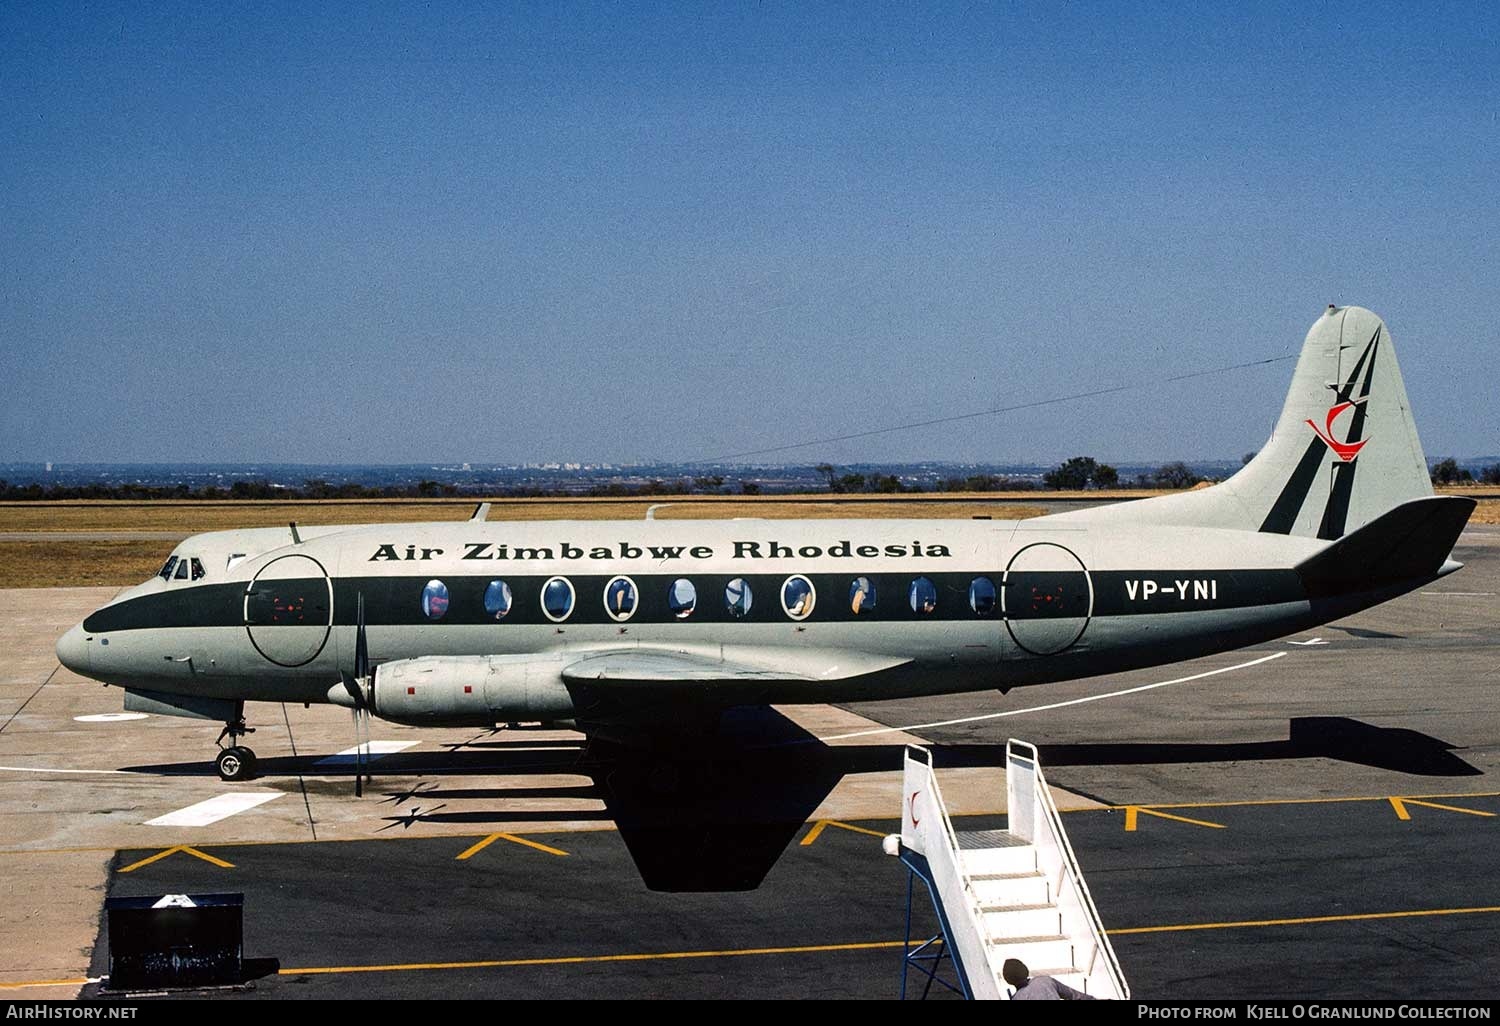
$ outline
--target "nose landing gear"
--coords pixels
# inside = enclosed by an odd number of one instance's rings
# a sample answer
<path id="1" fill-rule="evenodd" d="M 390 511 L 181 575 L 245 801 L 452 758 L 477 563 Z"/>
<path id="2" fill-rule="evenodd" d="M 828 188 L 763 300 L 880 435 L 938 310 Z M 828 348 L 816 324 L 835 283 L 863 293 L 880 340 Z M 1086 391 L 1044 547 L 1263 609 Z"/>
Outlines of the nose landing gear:
<path id="1" fill-rule="evenodd" d="M 238 743 L 239 738 L 256 730 L 246 726 L 243 714 L 243 702 L 236 704 L 235 717 L 228 721 L 216 740 L 220 750 L 215 760 L 216 770 L 223 781 L 234 781 L 254 779 L 256 767 L 256 756 L 252 749 Z M 222 745 L 226 735 L 230 741 L 229 748 Z"/>

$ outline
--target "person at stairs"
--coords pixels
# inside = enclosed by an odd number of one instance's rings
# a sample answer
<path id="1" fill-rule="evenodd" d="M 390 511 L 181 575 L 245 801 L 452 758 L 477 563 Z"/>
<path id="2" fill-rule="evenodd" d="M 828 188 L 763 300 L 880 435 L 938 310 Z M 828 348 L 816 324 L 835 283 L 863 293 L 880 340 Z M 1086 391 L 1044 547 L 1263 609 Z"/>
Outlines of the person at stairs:
<path id="1" fill-rule="evenodd" d="M 1070 1000 L 1077 999 L 1094 1000 L 1093 996 L 1074 989 L 1048 976 L 1031 977 L 1027 965 L 1018 959 L 1010 958 L 1002 964 L 1002 977 L 1014 989 L 1010 1000 Z"/>

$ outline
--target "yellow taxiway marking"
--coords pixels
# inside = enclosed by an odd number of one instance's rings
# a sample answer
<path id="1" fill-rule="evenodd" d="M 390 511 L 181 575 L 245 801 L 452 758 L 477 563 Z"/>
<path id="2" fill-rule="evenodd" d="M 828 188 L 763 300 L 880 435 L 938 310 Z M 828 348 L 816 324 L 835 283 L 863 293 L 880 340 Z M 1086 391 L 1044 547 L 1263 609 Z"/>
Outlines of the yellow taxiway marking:
<path id="1" fill-rule="evenodd" d="M 1230 808 L 1263 806 L 1331 804 L 1390 801 L 1390 796 L 1372 796 L 1233 800 L 1214 802 L 1163 803 L 1131 806 L 1106 806 L 1103 810 L 1116 811 L 1129 808 L 1178 809 Z M 1500 791 L 1489 792 L 1430 794 L 1396 797 L 1408 802 L 1442 799 L 1471 799 L 1500 797 Z M 1102 811 L 1094 808 L 1059 810 L 1066 813 Z"/>
<path id="2" fill-rule="evenodd" d="M 835 820 L 824 819 L 815 821 L 812 828 L 800 842 L 801 846 L 808 846 L 814 843 L 821 835 L 826 828 L 830 826 L 857 833 L 884 838 L 886 834 L 878 831 L 856 826 Z"/>
<path id="3" fill-rule="evenodd" d="M 1390 795 L 1313 798 L 1258 799 L 1212 802 L 1163 803 L 1059 809 L 1064 815 L 1124 811 L 1129 815 L 1130 809 L 1154 812 L 1171 809 L 1200 809 L 1295 805 L 1341 804 L 1368 802 L 1390 802 Z M 472 832 L 414 837 L 393 835 L 320 838 L 315 841 L 307 838 L 293 839 L 245 839 L 216 842 L 217 846 L 239 847 L 424 840 L 431 840 L 433 836 L 480 839 L 489 836 Z M 113 852 L 130 849 L 119 845 L 82 845 L 50 848 L 0 848 L 0 856 L 52 855 L 93 852 Z M 1427 794 L 1395 797 L 1405 803 L 1428 803 L 1441 799 L 1471 800 L 1500 797 L 1500 791 L 1486 792 Z M 567 830 L 539 829 L 531 832 L 544 834 L 614 832 L 618 829 L 613 823 L 603 822 L 582 826 L 570 825 Z M 1003 810 L 995 809 L 991 814 L 1003 814 Z M 893 821 L 899 817 L 886 817 Z"/>
<path id="4" fill-rule="evenodd" d="M 192 846 L 182 844 L 165 849 L 153 855 L 120 869 L 121 874 L 131 872 L 179 852 L 188 854 L 222 868 L 233 868 L 233 864 L 210 855 Z"/>
<path id="5" fill-rule="evenodd" d="M 1138 817 L 1140 813 L 1160 818 L 1207 828 L 1224 829 L 1226 825 L 1165 813 L 1147 806 L 1125 806 L 1126 815 L 1124 827 L 1125 831 L 1132 832 L 1137 830 Z"/>
<path id="6" fill-rule="evenodd" d="M 1112 936 L 1206 930 L 1305 925 L 1330 923 L 1489 913 L 1500 913 L 1500 906 L 1415 910 L 1244 921 L 1232 921 L 1215 923 L 1189 924 L 1113 929 L 1106 931 Z"/>
<path id="7" fill-rule="evenodd" d="M 901 948 L 907 942 L 899 940 L 837 944 L 736 949 L 641 953 L 448 962 L 285 968 L 278 970 L 278 975 L 296 975 L 518 967 L 651 961 L 839 952 Z"/>
<path id="8" fill-rule="evenodd" d="M 902 940 L 738 949 L 482 960 L 469 961 L 281 968 L 277 973 L 282 976 L 515 967 L 654 961 L 776 955 L 789 955 L 898 949 L 907 944 Z M 1438 916 L 1500 913 L 1500 906 L 1415 910 L 1275 919 L 1118 928 L 1106 931 L 1112 936 L 1263 927 L 1295 926 Z M 0 983 L 0 991 L 32 987 L 80 985 L 98 981 L 84 978 Z"/>
<path id="9" fill-rule="evenodd" d="M 460 861 L 467 860 L 480 852 L 497 840 L 503 840 L 544 852 L 556 856 L 567 856 L 568 852 L 509 833 L 494 833 L 488 835 L 459 854 L 455 859 Z"/>
<path id="10" fill-rule="evenodd" d="M 1411 817 L 1406 805 L 1413 805 L 1482 817 L 1495 817 L 1495 813 L 1458 807 L 1429 801 L 1407 798 L 1389 797 L 1388 799 L 1398 818 L 1404 821 L 1409 821 Z"/>
<path id="11" fill-rule="evenodd" d="M 38 988 L 60 986 L 82 986 L 99 981 L 95 978 L 71 978 L 63 979 L 16 982 L 10 983 L 0 981 L 0 991 L 30 988 Z"/>

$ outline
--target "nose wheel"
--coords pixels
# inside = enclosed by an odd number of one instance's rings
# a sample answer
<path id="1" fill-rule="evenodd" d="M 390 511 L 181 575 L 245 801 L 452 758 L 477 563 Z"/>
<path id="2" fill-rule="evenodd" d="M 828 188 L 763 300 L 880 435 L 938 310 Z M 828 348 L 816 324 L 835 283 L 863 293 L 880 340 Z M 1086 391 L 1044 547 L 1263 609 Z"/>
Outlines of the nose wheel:
<path id="1" fill-rule="evenodd" d="M 256 757 L 253 751 L 247 747 L 238 746 L 221 749 L 215 760 L 217 772 L 223 781 L 235 781 L 252 779 L 255 775 Z"/>
<path id="2" fill-rule="evenodd" d="M 246 734 L 254 732 L 254 728 L 247 727 L 243 715 L 243 703 L 238 706 L 239 715 L 227 722 L 215 743 L 221 747 L 215 760 L 216 770 L 223 781 L 234 781 L 254 779 L 256 767 L 256 755 L 250 748 L 239 744 L 238 739 Z M 227 735 L 231 745 L 225 748 L 222 743 Z"/>

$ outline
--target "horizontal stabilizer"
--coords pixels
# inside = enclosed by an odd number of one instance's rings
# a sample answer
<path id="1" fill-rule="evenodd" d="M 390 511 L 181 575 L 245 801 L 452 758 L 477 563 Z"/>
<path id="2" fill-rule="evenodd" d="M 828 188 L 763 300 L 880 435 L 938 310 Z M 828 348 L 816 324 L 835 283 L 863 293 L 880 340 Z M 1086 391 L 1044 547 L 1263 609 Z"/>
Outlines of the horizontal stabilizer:
<path id="1" fill-rule="evenodd" d="M 1459 536 L 1477 504 L 1472 498 L 1437 496 L 1408 501 L 1383 514 L 1296 566 L 1310 597 L 1322 597 L 1376 589 L 1399 582 L 1439 577 Z"/>

